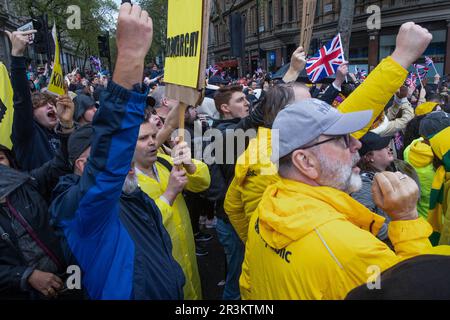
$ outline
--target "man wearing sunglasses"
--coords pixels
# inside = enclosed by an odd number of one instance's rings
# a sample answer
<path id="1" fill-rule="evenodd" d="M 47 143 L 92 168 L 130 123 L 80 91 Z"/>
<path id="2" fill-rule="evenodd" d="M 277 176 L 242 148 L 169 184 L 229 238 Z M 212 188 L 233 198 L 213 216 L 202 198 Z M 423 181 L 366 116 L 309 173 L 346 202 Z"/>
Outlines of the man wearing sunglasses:
<path id="1" fill-rule="evenodd" d="M 394 246 L 394 251 L 375 237 L 385 220 L 349 196 L 362 186 L 357 165 L 360 158 L 358 151 L 362 144 L 350 135 L 366 126 L 371 120 L 372 110 L 348 113 L 341 113 L 325 102 L 315 99 L 307 99 L 288 106 L 278 114 L 272 127 L 272 161 L 278 164 L 279 182 L 268 186 L 250 221 L 244 261 L 240 281 L 241 295 L 245 299 L 343 299 L 350 290 L 359 285 L 373 282 L 377 274 L 405 258 L 417 255 L 432 248 L 428 238 L 432 231 L 431 226 L 417 215 L 418 187 L 412 179 L 400 173 L 383 172 L 376 175 L 372 191 L 375 203 L 390 215 L 389 237 Z"/>

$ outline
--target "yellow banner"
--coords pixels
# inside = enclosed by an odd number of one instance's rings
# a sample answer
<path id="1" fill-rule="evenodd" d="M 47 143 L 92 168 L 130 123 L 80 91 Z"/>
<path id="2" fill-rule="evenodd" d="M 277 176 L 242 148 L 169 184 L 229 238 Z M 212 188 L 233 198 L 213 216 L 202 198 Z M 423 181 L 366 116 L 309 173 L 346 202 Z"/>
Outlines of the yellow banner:
<path id="1" fill-rule="evenodd" d="M 0 144 L 4 145 L 10 149 L 12 148 L 12 143 L 10 138 L 12 130 L 13 118 L 13 91 L 9 77 L 8 72 L 4 64 L 0 61 Z"/>
<path id="2" fill-rule="evenodd" d="M 52 35 L 54 39 L 55 45 L 55 55 L 53 68 L 49 84 L 47 90 L 48 92 L 53 93 L 57 95 L 65 95 L 64 82 L 64 78 L 61 65 L 60 64 L 60 52 L 58 40 L 56 32 L 56 28 L 55 23 L 52 30 Z"/>
<path id="3" fill-rule="evenodd" d="M 166 50 L 166 54 L 164 74 L 164 81 L 168 83 L 185 86 L 193 88 L 197 88 L 199 79 L 199 72 L 204 72 L 200 67 L 200 63 L 202 36 L 203 0 L 168 0 L 168 17 Z"/>

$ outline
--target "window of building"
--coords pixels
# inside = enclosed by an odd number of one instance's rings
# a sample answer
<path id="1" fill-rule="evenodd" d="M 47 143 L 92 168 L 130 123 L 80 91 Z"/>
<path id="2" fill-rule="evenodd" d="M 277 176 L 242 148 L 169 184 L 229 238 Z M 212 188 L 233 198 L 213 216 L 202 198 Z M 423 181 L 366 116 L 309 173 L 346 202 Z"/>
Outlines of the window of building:
<path id="1" fill-rule="evenodd" d="M 446 30 L 435 30 L 430 32 L 433 36 L 433 40 L 427 48 L 424 54 L 416 63 L 424 64 L 424 57 L 427 56 L 431 57 L 433 60 L 436 68 L 439 73 L 443 75 L 445 58 L 446 48 Z M 379 54 L 380 60 L 385 58 L 391 54 L 394 51 L 396 43 L 396 35 L 381 35 L 380 38 L 380 43 Z M 434 69 L 429 71 L 428 76 L 430 78 L 434 76 Z M 410 72 L 414 72 L 414 70 L 411 66 Z"/>
<path id="2" fill-rule="evenodd" d="M 257 13 L 256 6 L 253 6 L 251 9 L 251 32 L 252 34 L 257 32 Z"/>
<path id="3" fill-rule="evenodd" d="M 322 9 L 321 11 L 322 7 L 322 0 L 317 0 L 316 7 L 316 17 L 318 17 L 321 15 Z"/>
<path id="4" fill-rule="evenodd" d="M 271 30 L 273 29 L 273 2 L 274 1 L 270 0 L 268 2 L 268 29 Z"/>
<path id="5" fill-rule="evenodd" d="M 279 9 L 280 7 L 280 11 L 279 18 L 280 16 L 279 23 L 283 23 L 285 19 L 284 13 L 285 9 L 285 0 L 280 0 L 280 4 Z"/>
<path id="6" fill-rule="evenodd" d="M 288 0 L 288 21 L 291 22 L 294 20 L 294 0 Z"/>
<path id="7" fill-rule="evenodd" d="M 220 26 L 216 25 L 214 27 L 214 39 L 213 43 L 218 44 L 219 44 L 219 27 Z"/>

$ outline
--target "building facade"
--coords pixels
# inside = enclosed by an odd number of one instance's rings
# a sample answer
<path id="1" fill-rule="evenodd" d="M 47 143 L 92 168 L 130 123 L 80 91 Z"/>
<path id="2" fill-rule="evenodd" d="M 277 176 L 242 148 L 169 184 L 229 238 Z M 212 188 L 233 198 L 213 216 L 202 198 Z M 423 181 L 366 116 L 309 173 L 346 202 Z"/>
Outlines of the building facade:
<path id="1" fill-rule="evenodd" d="M 303 0 L 218 0 L 213 2 L 209 38 L 209 63 L 225 67 L 238 67 L 237 59 L 231 55 L 230 45 L 229 18 L 231 13 L 237 12 L 242 16 L 244 25 L 243 29 L 245 41 L 245 57 L 242 64 L 244 73 L 252 72 L 259 66 L 269 71 L 275 71 L 290 60 L 290 56 L 300 42 L 300 30 Z M 437 69 L 440 74 L 450 74 L 450 0 L 380 0 L 376 1 L 356 0 L 349 56 L 345 58 L 350 61 L 351 69 L 357 66 L 369 71 L 377 65 L 379 61 L 390 54 L 395 46 L 396 36 L 400 27 L 404 22 L 412 21 L 428 28 L 433 35 L 433 41 L 424 54 L 433 58 Z M 340 0 L 317 0 L 314 29 L 309 54 L 313 53 L 336 35 L 340 9 Z M 369 28 L 367 23 L 374 11 L 367 13 L 368 7 L 374 4 L 380 8 L 381 18 L 380 30 Z M 423 57 L 418 61 L 423 63 Z M 430 75 L 435 75 L 433 70 Z"/>
<path id="2" fill-rule="evenodd" d="M 7 30 L 11 32 L 15 30 L 19 27 L 29 22 L 31 19 L 28 17 L 21 16 L 16 10 L 13 5 L 13 0 L 0 0 L 0 30 Z M 75 46 L 69 43 L 62 47 L 60 61 L 64 72 L 68 73 L 68 72 L 72 71 L 72 66 L 75 66 L 81 69 L 84 64 L 84 58 L 80 55 L 75 55 Z M 9 70 L 11 61 L 10 60 L 11 46 L 8 37 L 5 33 L 0 31 L 0 61 L 4 63 Z M 33 47 L 31 46 L 27 49 L 26 56 L 34 66 L 43 66 L 47 60 L 47 56 L 34 52 Z M 90 65 L 88 61 L 86 65 Z"/>

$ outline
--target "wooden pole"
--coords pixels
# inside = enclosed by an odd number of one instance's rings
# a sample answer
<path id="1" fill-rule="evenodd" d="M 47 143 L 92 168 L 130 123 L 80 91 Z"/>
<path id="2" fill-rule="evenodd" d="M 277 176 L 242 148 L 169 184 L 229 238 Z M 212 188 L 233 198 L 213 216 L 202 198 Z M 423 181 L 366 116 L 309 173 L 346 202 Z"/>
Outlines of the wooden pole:
<path id="1" fill-rule="evenodd" d="M 308 53 L 312 35 L 312 31 L 314 24 L 315 12 L 316 8 L 317 0 L 304 0 L 303 3 L 302 16 L 301 27 L 300 44 L 304 49 L 306 54 Z"/>
<path id="2" fill-rule="evenodd" d="M 179 123 L 178 130 L 179 128 L 178 134 L 179 132 L 178 136 L 180 140 L 180 143 L 184 141 L 184 132 L 185 114 L 186 109 L 187 111 L 187 106 L 185 103 L 181 102 L 180 101 L 179 112 Z"/>
<path id="3" fill-rule="evenodd" d="M 185 117 L 185 113 L 187 109 L 187 104 L 180 102 L 179 105 L 179 117 L 178 134 L 179 142 L 177 143 L 182 143 L 184 140 L 184 131 Z M 183 165 L 180 165 L 176 166 L 177 169 L 180 170 L 183 168 Z"/>

